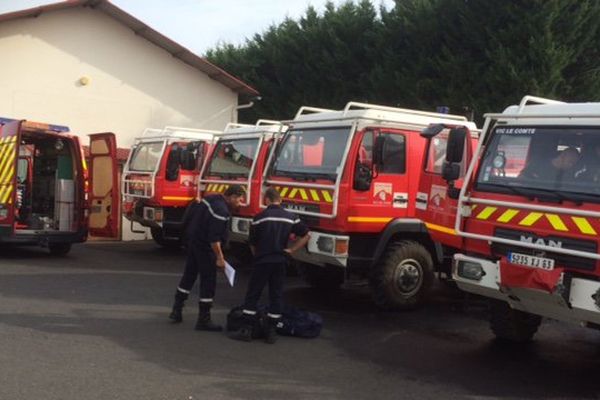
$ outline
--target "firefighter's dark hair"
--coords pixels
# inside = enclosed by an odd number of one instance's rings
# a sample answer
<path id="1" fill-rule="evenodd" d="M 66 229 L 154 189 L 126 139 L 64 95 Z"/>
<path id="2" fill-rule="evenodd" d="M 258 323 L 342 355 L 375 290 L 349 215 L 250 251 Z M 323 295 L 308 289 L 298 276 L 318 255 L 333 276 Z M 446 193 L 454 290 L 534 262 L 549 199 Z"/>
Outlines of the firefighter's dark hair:
<path id="1" fill-rule="evenodd" d="M 224 196 L 228 197 L 233 196 L 241 197 L 244 196 L 245 192 L 244 188 L 240 185 L 232 185 L 228 187 L 224 193 Z"/>
<path id="2" fill-rule="evenodd" d="M 264 196 L 267 199 L 271 202 L 276 203 L 281 201 L 281 197 L 279 192 L 274 188 L 273 187 L 269 187 L 265 192 Z"/>

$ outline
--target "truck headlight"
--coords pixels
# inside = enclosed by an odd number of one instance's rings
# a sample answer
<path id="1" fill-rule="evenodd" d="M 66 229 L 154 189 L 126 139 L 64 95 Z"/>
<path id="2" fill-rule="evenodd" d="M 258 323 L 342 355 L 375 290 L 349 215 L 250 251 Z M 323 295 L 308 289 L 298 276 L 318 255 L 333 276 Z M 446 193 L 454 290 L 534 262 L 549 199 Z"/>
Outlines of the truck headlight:
<path id="1" fill-rule="evenodd" d="M 326 236 L 322 236 L 317 239 L 317 248 L 321 251 L 327 253 L 333 253 L 335 245 L 334 240 L 332 237 Z"/>
<path id="2" fill-rule="evenodd" d="M 457 268 L 457 274 L 458 276 L 466 279 L 480 281 L 486 274 L 482 267 L 479 263 L 464 261 L 459 261 Z"/>

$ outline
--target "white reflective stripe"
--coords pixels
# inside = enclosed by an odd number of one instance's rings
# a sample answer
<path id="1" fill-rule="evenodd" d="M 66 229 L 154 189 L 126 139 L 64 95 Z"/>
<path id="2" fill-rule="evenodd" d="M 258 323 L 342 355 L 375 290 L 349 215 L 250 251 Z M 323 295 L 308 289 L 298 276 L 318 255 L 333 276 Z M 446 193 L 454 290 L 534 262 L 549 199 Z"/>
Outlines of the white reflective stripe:
<path id="1" fill-rule="evenodd" d="M 269 313 L 266 315 L 270 318 L 274 319 L 278 319 L 282 317 L 282 315 L 280 314 L 273 314 Z"/>
<path id="2" fill-rule="evenodd" d="M 220 220 L 224 221 L 228 221 L 229 218 L 221 216 L 215 213 L 212 208 L 209 202 L 204 199 L 202 201 L 207 207 L 212 216 Z"/>
<path id="3" fill-rule="evenodd" d="M 267 217 L 252 222 L 252 225 L 257 225 L 263 222 L 272 221 L 279 222 L 283 222 L 291 224 L 295 224 L 300 222 L 300 219 L 292 220 L 292 219 L 273 217 Z"/>
<path id="4" fill-rule="evenodd" d="M 243 314 L 252 315 L 256 315 L 257 312 L 256 311 L 248 310 L 244 309 L 243 312 Z"/>
<path id="5" fill-rule="evenodd" d="M 213 301 L 213 299 L 211 298 L 200 298 L 199 301 L 203 303 L 212 303 Z"/>
<path id="6" fill-rule="evenodd" d="M 190 294 L 191 292 L 188 290 L 186 290 L 180 287 L 177 287 L 177 290 L 181 292 L 186 294 Z"/>

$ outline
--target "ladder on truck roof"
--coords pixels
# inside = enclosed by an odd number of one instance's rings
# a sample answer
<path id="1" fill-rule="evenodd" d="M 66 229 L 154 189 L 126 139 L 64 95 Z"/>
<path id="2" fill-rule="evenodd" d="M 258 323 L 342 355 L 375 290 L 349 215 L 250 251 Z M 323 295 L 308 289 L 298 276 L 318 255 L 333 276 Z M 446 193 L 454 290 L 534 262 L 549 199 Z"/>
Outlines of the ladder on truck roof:
<path id="1" fill-rule="evenodd" d="M 155 193 L 155 179 L 160 167 L 160 162 L 169 142 L 184 141 L 206 141 L 211 142 L 215 136 L 221 133 L 220 131 L 179 127 L 167 126 L 162 129 L 146 128 L 140 137 L 136 139 L 136 143 L 149 143 L 153 142 L 162 143 L 159 160 L 152 171 L 140 171 L 130 170 L 130 166 L 134 151 L 130 151 L 123 173 L 123 178 L 121 184 L 122 194 L 125 196 L 148 199 L 154 197 Z M 134 174 L 141 178 L 135 179 L 127 179 L 128 174 Z"/>
<path id="2" fill-rule="evenodd" d="M 279 121 L 264 119 L 260 119 L 254 124 L 235 123 L 231 122 L 227 124 L 223 132 L 224 133 L 229 133 L 237 129 L 244 128 L 248 129 L 249 128 L 256 128 L 256 131 L 260 131 L 260 127 L 279 127 L 283 126 L 283 123 Z"/>
<path id="3" fill-rule="evenodd" d="M 144 130 L 141 137 L 135 139 L 138 141 L 165 140 L 198 140 L 203 141 L 212 140 L 214 136 L 220 134 L 221 131 L 201 129 L 185 128 L 181 127 L 167 126 L 163 129 L 158 129 L 148 128 Z"/>

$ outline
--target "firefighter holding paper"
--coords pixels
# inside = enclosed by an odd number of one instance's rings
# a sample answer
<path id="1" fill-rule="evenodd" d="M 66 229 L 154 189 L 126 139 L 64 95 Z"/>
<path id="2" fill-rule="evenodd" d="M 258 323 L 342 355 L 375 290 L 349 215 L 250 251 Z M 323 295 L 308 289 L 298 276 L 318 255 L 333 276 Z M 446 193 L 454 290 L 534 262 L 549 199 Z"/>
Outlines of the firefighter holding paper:
<path id="1" fill-rule="evenodd" d="M 306 245 L 309 239 L 309 231 L 306 225 L 295 215 L 285 210 L 281 205 L 281 198 L 279 192 L 273 188 L 268 188 L 264 195 L 264 201 L 267 206 L 265 210 L 254 217 L 250 230 L 249 242 L 254 256 L 252 272 L 243 308 L 243 326 L 231 335 L 232 339 L 247 341 L 252 340 L 252 328 L 255 323 L 257 312 L 257 305 L 265 286 L 269 285 L 269 303 L 265 341 L 272 344 L 276 342 L 276 327 L 282 316 L 283 306 L 283 289 L 286 267 L 289 255 Z M 289 248 L 288 245 L 290 234 L 294 234 L 297 238 L 296 242 Z"/>
<path id="2" fill-rule="evenodd" d="M 228 225 L 231 211 L 239 207 L 241 200 L 244 195 L 244 189 L 238 185 L 232 185 L 222 194 L 207 196 L 197 203 L 192 205 L 184 222 L 185 235 L 188 254 L 184 272 L 176 291 L 174 304 L 169 318 L 176 323 L 182 322 L 182 309 L 199 274 L 200 277 L 200 289 L 199 314 L 195 329 L 209 331 L 221 331 L 222 327 L 212 322 L 210 313 L 215 293 L 217 272 L 217 268 L 224 268 L 225 262 L 222 246 L 227 241 Z"/>

